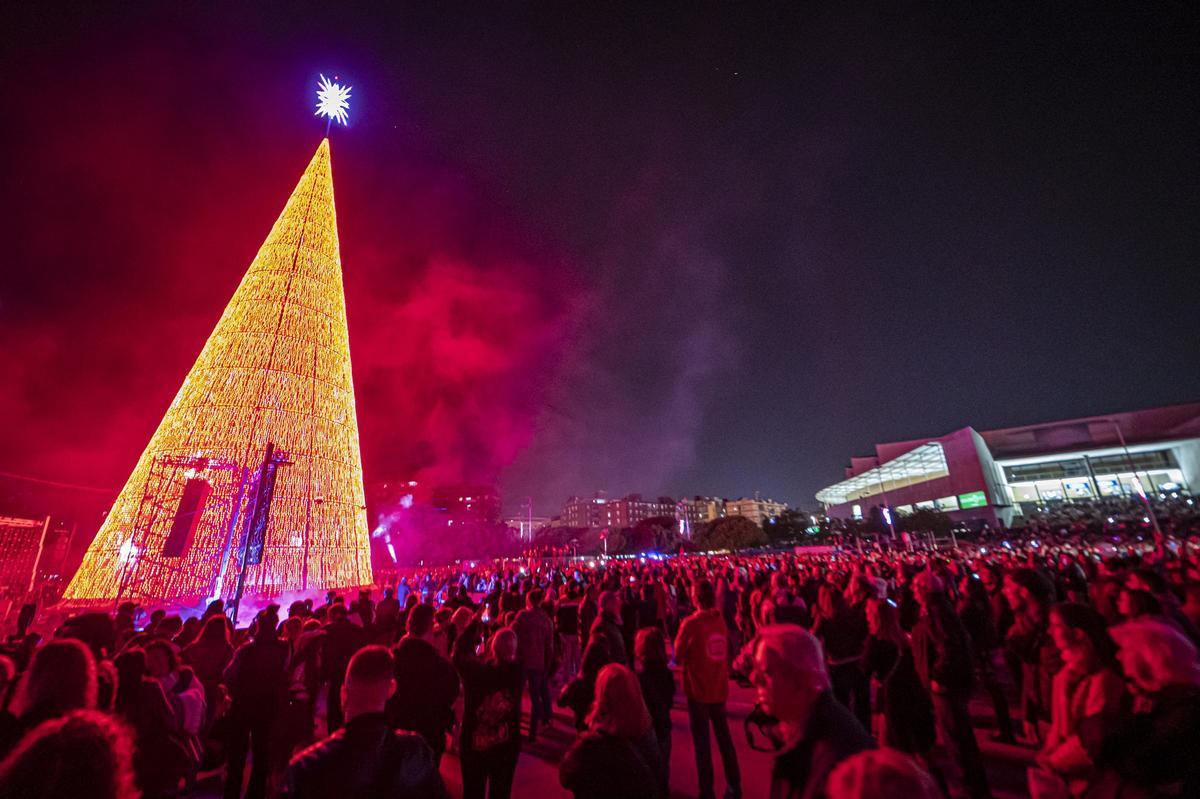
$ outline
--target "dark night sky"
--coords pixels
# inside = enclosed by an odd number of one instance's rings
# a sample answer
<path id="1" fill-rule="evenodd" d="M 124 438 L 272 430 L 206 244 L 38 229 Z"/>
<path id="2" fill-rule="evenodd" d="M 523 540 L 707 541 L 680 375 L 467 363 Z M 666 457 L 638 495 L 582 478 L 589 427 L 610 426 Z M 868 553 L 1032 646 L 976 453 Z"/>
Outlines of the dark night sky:
<path id="1" fill-rule="evenodd" d="M 499 479 L 510 507 L 532 493 L 539 513 L 553 512 L 569 492 L 762 494 L 802 504 L 874 442 L 1200 400 L 1200 315 L 1196 310 L 1200 182 L 1196 5 L 1163 3 L 1103 15 L 1087 5 L 1008 11 L 938 5 L 877 11 L 735 4 L 582 9 L 573 3 L 433 4 L 389 12 L 314 4 L 160 4 L 73 12 L 38 4 L 3 12 L 3 265 L 0 269 L 0 470 L 115 487 L 122 483 L 318 142 L 323 125 L 310 117 L 317 72 L 338 73 L 353 83 L 352 126 L 333 135 L 333 156 L 366 478 Z"/>

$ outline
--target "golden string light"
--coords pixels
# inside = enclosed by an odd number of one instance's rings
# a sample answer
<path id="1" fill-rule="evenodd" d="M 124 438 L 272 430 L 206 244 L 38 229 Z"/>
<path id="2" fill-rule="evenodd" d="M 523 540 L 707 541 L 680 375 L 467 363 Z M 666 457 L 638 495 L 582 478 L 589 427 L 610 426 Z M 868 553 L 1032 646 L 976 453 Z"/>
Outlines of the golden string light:
<path id="1" fill-rule="evenodd" d="M 270 595 L 285 591 L 364 586 L 372 582 L 359 442 L 328 140 L 324 139 L 315 154 L 179 390 L 85 556 L 64 597 L 65 601 L 114 600 L 195 600 L 232 594 L 240 571 L 256 478 L 269 442 L 287 454 L 288 464 L 279 466 L 261 563 L 246 565 L 246 594 Z M 163 554 L 188 480 L 204 480 L 212 487 L 195 522 L 189 546 L 178 557 Z"/>

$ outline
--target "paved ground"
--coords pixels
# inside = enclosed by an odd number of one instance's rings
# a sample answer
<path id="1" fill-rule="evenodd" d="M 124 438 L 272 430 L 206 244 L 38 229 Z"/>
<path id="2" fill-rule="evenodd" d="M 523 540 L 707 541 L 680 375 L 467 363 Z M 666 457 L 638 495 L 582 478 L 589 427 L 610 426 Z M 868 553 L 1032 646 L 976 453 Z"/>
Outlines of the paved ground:
<path id="1" fill-rule="evenodd" d="M 558 783 L 558 761 L 575 736 L 570 713 L 556 708 L 555 724 L 533 744 L 524 744 L 513 788 L 513 797 L 545 799 L 571 796 Z M 753 691 L 733 685 L 728 708 L 731 730 L 738 754 L 745 798 L 767 797 L 770 777 L 771 755 L 754 751 L 748 746 L 743 730 L 743 721 L 755 702 Z M 1028 796 L 1025 787 L 1025 769 L 1032 760 L 1032 751 L 1026 748 L 1002 746 L 990 742 L 990 730 L 984 728 L 978 735 L 984 754 L 994 795 L 999 799 Z M 672 713 L 674 730 L 671 764 L 671 795 L 673 799 L 693 799 L 698 795 L 695 762 L 685 707 L 681 705 Z M 461 797 L 461 781 L 458 761 L 451 753 L 443 760 L 442 773 L 453 797 Z M 714 745 L 717 796 L 721 795 L 724 785 L 721 763 Z M 972 705 L 973 717 L 990 719 L 990 708 L 979 702 Z M 956 772 L 942 758 L 943 766 L 952 785 L 956 782 Z"/>

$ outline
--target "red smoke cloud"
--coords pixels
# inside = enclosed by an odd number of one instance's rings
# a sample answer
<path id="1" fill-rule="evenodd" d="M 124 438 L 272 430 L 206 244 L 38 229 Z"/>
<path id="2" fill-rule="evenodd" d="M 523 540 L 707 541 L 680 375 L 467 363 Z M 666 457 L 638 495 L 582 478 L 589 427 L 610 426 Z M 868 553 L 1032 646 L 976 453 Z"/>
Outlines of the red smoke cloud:
<path id="1" fill-rule="evenodd" d="M 569 341 L 571 312 L 576 300 L 527 265 L 508 263 L 492 269 L 442 257 L 434 259 L 398 302 L 366 301 L 351 311 L 361 321 L 359 337 L 352 339 L 360 408 L 371 408 L 362 424 L 364 440 L 378 467 L 392 472 L 367 477 L 416 479 L 424 485 L 465 481 L 494 483 L 501 472 L 529 442 L 548 387 Z"/>

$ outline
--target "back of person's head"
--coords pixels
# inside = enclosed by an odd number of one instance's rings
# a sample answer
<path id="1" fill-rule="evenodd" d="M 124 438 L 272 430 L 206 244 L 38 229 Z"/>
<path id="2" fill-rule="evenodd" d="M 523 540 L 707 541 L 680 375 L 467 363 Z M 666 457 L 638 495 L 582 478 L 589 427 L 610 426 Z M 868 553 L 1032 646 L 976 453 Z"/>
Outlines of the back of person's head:
<path id="1" fill-rule="evenodd" d="M 409 613 L 407 621 L 407 631 L 409 635 L 416 637 L 424 637 L 432 631 L 436 612 L 432 605 L 420 604 L 413 608 Z"/>
<path id="2" fill-rule="evenodd" d="M 60 718 L 46 721 L 34 728 L 0 764 L 0 797 L 37 797 L 41 799 L 74 799 L 84 795 L 95 799 L 135 799 L 138 795 L 134 782 L 132 763 L 133 743 L 128 732 L 115 718 L 93 710 L 76 710 Z"/>
<path id="3" fill-rule="evenodd" d="M 345 620 L 348 614 L 347 608 L 343 605 L 339 604 L 332 604 L 328 611 L 328 618 L 330 622 L 335 622 Z"/>
<path id="4" fill-rule="evenodd" d="M 1059 620 L 1063 625 L 1085 636 L 1098 660 L 1103 664 L 1109 665 L 1114 663 L 1116 647 L 1109 633 L 1107 624 L 1101 615 L 1090 605 L 1073 602 L 1061 602 L 1052 606 L 1051 615 Z"/>
<path id="5" fill-rule="evenodd" d="M 1128 619 L 1135 619 L 1147 616 L 1163 616 L 1163 607 L 1157 597 L 1148 591 L 1140 589 L 1125 588 L 1122 592 L 1118 602 L 1125 602 L 1124 606 Z"/>
<path id="6" fill-rule="evenodd" d="M 1145 590 L 1155 595 L 1163 595 L 1169 592 L 1168 581 L 1159 573 L 1152 568 L 1143 567 L 1133 570 L 1127 581 L 1130 586 Z"/>
<path id="7" fill-rule="evenodd" d="M 368 645 L 355 653 L 348 664 L 345 679 L 345 683 L 360 686 L 369 686 L 381 684 L 393 679 L 395 674 L 395 662 L 391 651 L 386 647 L 379 645 Z"/>
<path id="8" fill-rule="evenodd" d="M 832 584 L 824 583 L 818 588 L 818 609 L 823 617 L 832 618 L 842 614 L 846 609 L 846 600 L 841 590 Z"/>
<path id="9" fill-rule="evenodd" d="M 354 654 L 347 667 L 341 695 L 345 716 L 347 720 L 363 714 L 383 713 L 389 699 L 396 690 L 395 671 L 395 662 L 391 651 L 386 647 L 379 645 L 371 645 L 361 649 Z"/>
<path id="10" fill-rule="evenodd" d="M 946 587 L 944 581 L 928 568 L 914 575 L 911 586 L 914 596 L 921 600 L 927 600 L 930 596 L 944 594 Z"/>
<path id="11" fill-rule="evenodd" d="M 661 629 L 657 627 L 645 627 L 638 631 L 635 641 L 635 657 L 648 667 L 667 667 L 668 661 L 665 637 Z"/>
<path id="12" fill-rule="evenodd" d="M 117 683 L 114 708 L 117 712 L 123 713 L 128 711 L 136 705 L 141 691 L 141 685 L 147 673 L 146 653 L 141 647 L 127 647 L 114 658 L 113 665 L 117 674 Z"/>
<path id="13" fill-rule="evenodd" d="M 901 625 L 899 611 L 895 603 L 887 599 L 869 599 L 867 607 L 868 622 L 874 620 L 876 628 L 875 634 L 877 638 L 891 641 L 899 645 L 907 639 Z"/>
<path id="14" fill-rule="evenodd" d="M 620 600 L 620 596 L 617 591 L 607 590 L 601 593 L 599 599 L 599 607 L 602 612 L 616 612 L 619 607 Z"/>
<path id="15" fill-rule="evenodd" d="M 226 617 L 219 613 L 214 615 L 209 616 L 205 621 L 198 640 L 207 643 L 216 643 L 220 642 L 229 643 L 230 638 L 229 633 L 229 625 Z"/>
<path id="16" fill-rule="evenodd" d="M 291 616 L 282 623 L 282 633 L 286 638 L 293 639 L 299 636 L 303 630 L 305 619 L 300 616 Z"/>
<path id="17" fill-rule="evenodd" d="M 186 619 L 184 622 L 181 630 L 174 640 L 178 644 L 181 640 L 188 642 L 194 640 L 202 626 L 201 620 L 197 617 L 192 616 Z"/>
<path id="18" fill-rule="evenodd" d="M 985 606 L 989 603 L 989 598 L 986 587 L 979 575 L 975 574 L 968 574 L 962 581 L 963 592 L 965 596 L 969 601 Z"/>
<path id="19" fill-rule="evenodd" d="M 1110 633 L 1119 648 L 1118 659 L 1127 678 L 1141 693 L 1153 693 L 1174 685 L 1200 686 L 1200 663 L 1195 645 L 1178 629 L 1165 622 L 1144 617 L 1110 628 Z"/>
<path id="20" fill-rule="evenodd" d="M 875 581 L 864 573 L 853 578 L 848 588 L 849 593 L 855 598 L 856 602 L 864 600 L 878 597 L 878 591 Z"/>
<path id="21" fill-rule="evenodd" d="M 695 584 L 694 592 L 695 600 L 700 608 L 706 610 L 713 609 L 716 603 L 715 590 L 711 581 L 707 580 L 701 580 Z"/>
<path id="22" fill-rule="evenodd" d="M 538 608 L 542 601 L 545 592 L 539 588 L 535 588 L 528 593 L 527 600 L 527 606 L 532 609 Z"/>
<path id="23" fill-rule="evenodd" d="M 178 670 L 179 664 L 179 659 L 175 649 L 169 642 L 159 639 L 150 642 L 145 646 L 147 669 L 151 676 L 160 677 Z"/>
<path id="24" fill-rule="evenodd" d="M 600 670 L 595 687 L 595 696 L 591 710 L 587 718 L 588 729 L 628 739 L 633 739 L 643 735 L 650 726 L 651 722 L 637 677 L 627 666 L 611 662 Z"/>
<path id="25" fill-rule="evenodd" d="M 868 797 L 903 797 L 907 799 L 940 799 L 941 794 L 934 779 L 916 763 L 912 757 L 897 750 L 887 748 L 860 752 L 844 760 L 833 769 L 826 783 L 826 792 L 829 799 L 864 799 Z"/>
<path id="26" fill-rule="evenodd" d="M 183 628 L 184 623 L 181 617 L 177 615 L 169 615 L 163 617 L 160 622 L 156 625 L 154 632 L 156 636 L 167 638 L 172 638 Z"/>
<path id="27" fill-rule="evenodd" d="M 501 663 L 513 663 L 517 660 L 518 639 L 514 630 L 509 627 L 505 627 L 496 632 L 490 641 L 490 651 L 493 659 Z"/>
<path id="28" fill-rule="evenodd" d="M 1006 576 L 1012 583 L 1026 590 L 1036 604 L 1044 608 L 1049 606 L 1055 599 L 1055 589 L 1052 583 L 1041 573 L 1033 568 L 1022 567 L 1011 570 Z"/>
<path id="29" fill-rule="evenodd" d="M 270 604 L 255 616 L 253 635 L 254 640 L 275 640 L 278 636 L 280 620 L 279 615 L 280 606 L 274 604 Z"/>
<path id="30" fill-rule="evenodd" d="M 457 609 L 452 616 L 452 623 L 458 631 L 464 630 L 471 622 L 473 618 L 473 614 L 470 608 L 464 606 Z"/>
<path id="31" fill-rule="evenodd" d="M 97 683 L 96 663 L 91 651 L 84 643 L 73 639 L 53 639 L 35 653 L 23 680 L 14 705 L 14 711 L 18 716 L 33 710 L 43 714 L 58 715 L 77 709 L 92 709 L 96 706 Z"/>
<path id="32" fill-rule="evenodd" d="M 583 653 L 581 665 L 581 672 L 584 676 L 594 679 L 602 667 L 613 661 L 613 657 L 606 636 L 594 636 L 589 641 Z"/>

